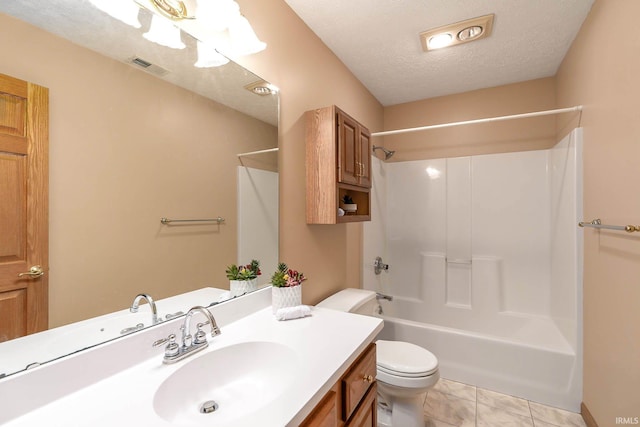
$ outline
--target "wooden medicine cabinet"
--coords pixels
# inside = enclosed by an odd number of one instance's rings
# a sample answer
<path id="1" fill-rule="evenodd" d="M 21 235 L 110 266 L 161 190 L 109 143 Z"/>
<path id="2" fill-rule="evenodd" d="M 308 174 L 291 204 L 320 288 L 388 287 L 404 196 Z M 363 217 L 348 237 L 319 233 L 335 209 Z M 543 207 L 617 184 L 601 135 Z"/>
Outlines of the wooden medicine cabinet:
<path id="1" fill-rule="evenodd" d="M 336 106 L 330 106 L 305 112 L 306 152 L 306 219 L 308 224 L 332 224 L 350 222 L 367 221 L 371 219 L 371 138 L 369 130 Z M 345 196 L 349 196 L 357 206 L 357 211 L 347 211 L 342 217 L 337 213 Z"/>

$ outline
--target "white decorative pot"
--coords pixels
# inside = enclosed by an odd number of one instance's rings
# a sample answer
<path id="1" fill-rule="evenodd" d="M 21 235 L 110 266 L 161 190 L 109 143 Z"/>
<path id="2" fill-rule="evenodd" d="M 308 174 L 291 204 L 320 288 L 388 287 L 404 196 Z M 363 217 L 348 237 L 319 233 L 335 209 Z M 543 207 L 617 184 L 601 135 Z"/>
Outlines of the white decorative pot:
<path id="1" fill-rule="evenodd" d="M 357 211 L 357 204 L 347 204 L 341 203 L 341 207 L 345 212 L 349 213 L 353 213 Z"/>
<path id="2" fill-rule="evenodd" d="M 272 309 L 274 314 L 281 308 L 298 306 L 302 304 L 301 293 L 302 285 L 286 287 L 278 287 L 272 286 Z"/>
<path id="3" fill-rule="evenodd" d="M 257 278 L 253 279 L 247 280 L 230 280 L 230 293 L 232 297 L 239 296 L 252 291 L 257 290 Z"/>

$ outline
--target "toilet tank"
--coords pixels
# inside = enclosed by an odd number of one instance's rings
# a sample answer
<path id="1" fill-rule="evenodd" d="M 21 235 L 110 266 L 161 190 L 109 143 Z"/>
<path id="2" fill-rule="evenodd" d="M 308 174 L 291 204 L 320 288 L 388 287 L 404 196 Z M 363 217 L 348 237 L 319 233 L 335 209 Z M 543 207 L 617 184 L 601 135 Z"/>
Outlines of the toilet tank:
<path id="1" fill-rule="evenodd" d="M 368 290 L 352 288 L 348 288 L 340 291 L 334 294 L 317 304 L 318 307 L 327 308 L 347 312 L 368 315 L 375 315 L 379 306 L 376 297 L 376 293 Z"/>

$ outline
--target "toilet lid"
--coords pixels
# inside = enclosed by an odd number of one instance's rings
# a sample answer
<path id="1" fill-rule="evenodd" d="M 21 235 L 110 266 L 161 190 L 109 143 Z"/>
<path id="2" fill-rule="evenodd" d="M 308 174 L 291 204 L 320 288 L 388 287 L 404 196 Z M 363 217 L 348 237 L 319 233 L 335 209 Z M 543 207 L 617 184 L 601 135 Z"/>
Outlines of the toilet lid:
<path id="1" fill-rule="evenodd" d="M 382 371 L 393 375 L 405 377 L 418 377 L 430 375 L 438 369 L 438 360 L 431 352 L 419 346 L 406 342 L 378 340 L 376 343 L 377 368 Z"/>

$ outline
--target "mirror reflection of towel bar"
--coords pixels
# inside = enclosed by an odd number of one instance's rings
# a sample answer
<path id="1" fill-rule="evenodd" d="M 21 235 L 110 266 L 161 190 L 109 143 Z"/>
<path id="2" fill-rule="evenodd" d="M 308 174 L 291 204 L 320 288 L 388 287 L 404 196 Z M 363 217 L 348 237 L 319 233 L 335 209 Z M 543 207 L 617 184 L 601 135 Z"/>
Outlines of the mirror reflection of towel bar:
<path id="1" fill-rule="evenodd" d="M 447 263 L 456 264 L 472 264 L 472 260 L 468 259 L 451 259 L 447 258 L 446 261 Z"/>
<path id="2" fill-rule="evenodd" d="M 614 230 L 625 231 L 629 233 L 636 232 L 640 232 L 640 226 L 634 225 L 619 226 L 617 225 L 603 225 L 600 219 L 595 219 L 590 222 L 580 222 L 577 224 L 581 227 L 591 227 L 599 229 L 605 229 Z"/>
<path id="3" fill-rule="evenodd" d="M 181 223 L 204 222 L 214 222 L 219 224 L 224 222 L 225 220 L 224 218 L 220 217 L 209 219 L 170 219 L 162 217 L 160 221 L 163 225 L 168 225 L 172 223 Z"/>

